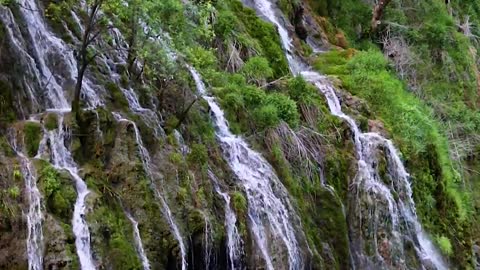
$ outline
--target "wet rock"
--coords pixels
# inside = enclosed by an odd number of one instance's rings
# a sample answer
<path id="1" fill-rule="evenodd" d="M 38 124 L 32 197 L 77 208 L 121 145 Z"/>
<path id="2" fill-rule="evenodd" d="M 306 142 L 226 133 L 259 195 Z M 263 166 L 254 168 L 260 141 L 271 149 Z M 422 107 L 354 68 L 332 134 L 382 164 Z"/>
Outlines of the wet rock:
<path id="1" fill-rule="evenodd" d="M 63 227 L 51 215 L 47 215 L 45 219 L 44 224 L 45 245 L 44 268 L 53 270 L 60 269 L 72 269 L 74 260 L 73 257 L 77 255 L 71 253 L 68 241 L 74 240 L 68 238 Z"/>
<path id="2" fill-rule="evenodd" d="M 379 120 L 373 120 L 369 119 L 368 122 L 368 131 L 378 133 L 385 137 L 388 137 L 388 134 L 386 130 L 383 122 Z"/>

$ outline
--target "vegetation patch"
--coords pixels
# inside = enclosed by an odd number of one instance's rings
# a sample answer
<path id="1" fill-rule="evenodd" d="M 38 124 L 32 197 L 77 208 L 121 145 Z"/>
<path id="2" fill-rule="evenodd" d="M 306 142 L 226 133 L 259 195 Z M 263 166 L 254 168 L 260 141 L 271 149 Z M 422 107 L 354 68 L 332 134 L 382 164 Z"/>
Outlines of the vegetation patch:
<path id="1" fill-rule="evenodd" d="M 36 122 L 26 121 L 23 128 L 24 135 L 24 139 L 27 155 L 30 157 L 34 157 L 37 153 L 38 152 L 39 144 L 43 136 L 42 127 L 39 123 Z"/>

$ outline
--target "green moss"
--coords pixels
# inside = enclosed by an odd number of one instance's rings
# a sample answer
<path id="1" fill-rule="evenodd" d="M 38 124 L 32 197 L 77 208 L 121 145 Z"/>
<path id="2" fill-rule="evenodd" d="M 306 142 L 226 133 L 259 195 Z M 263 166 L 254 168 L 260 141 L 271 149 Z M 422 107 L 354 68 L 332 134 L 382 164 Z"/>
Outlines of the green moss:
<path id="1" fill-rule="evenodd" d="M 3 152 L 6 157 L 11 157 L 15 156 L 15 153 L 9 143 L 6 137 L 0 135 L 0 151 Z"/>
<path id="2" fill-rule="evenodd" d="M 24 128 L 24 140 L 26 149 L 28 156 L 33 157 L 37 154 L 39 146 L 40 141 L 42 137 L 42 128 L 40 124 L 36 122 L 30 122 L 30 121 L 25 123 Z"/>
<path id="3" fill-rule="evenodd" d="M 242 213 L 241 215 L 245 214 L 247 211 L 247 201 L 245 197 L 242 192 L 239 191 L 235 191 L 232 195 L 232 203 L 233 207 L 238 213 Z"/>
<path id="4" fill-rule="evenodd" d="M 44 125 L 46 129 L 50 131 L 54 130 L 58 128 L 58 115 L 54 113 L 49 113 L 44 119 Z"/>
<path id="5" fill-rule="evenodd" d="M 104 263 L 113 269 L 122 269 L 126 270 L 135 269 L 142 269 L 141 264 L 135 249 L 132 228 L 121 208 L 116 204 L 109 203 L 103 199 L 108 197 L 97 198 L 95 203 L 96 208 L 86 217 L 92 227 L 92 242 L 95 249 L 99 252 Z"/>
<path id="6" fill-rule="evenodd" d="M 43 162 L 41 166 L 39 178 L 39 187 L 46 200 L 47 211 L 57 216 L 65 223 L 69 222 L 73 213 L 73 206 L 77 197 L 75 189 L 68 173 L 60 173 L 49 164 Z"/>
<path id="7" fill-rule="evenodd" d="M 119 86 L 118 86 L 113 82 L 108 82 L 105 86 L 106 89 L 110 95 L 111 98 L 110 101 L 116 110 L 121 110 L 128 111 L 129 106 L 128 102 L 123 94 L 123 93 Z"/>
<path id="8" fill-rule="evenodd" d="M 10 123 L 16 119 L 16 113 L 13 94 L 13 91 L 8 83 L 4 81 L 0 80 L 0 125 L 4 125 L 5 124 Z"/>
<path id="9" fill-rule="evenodd" d="M 169 157 L 170 162 L 174 163 L 173 164 L 178 166 L 179 165 L 183 163 L 183 156 L 179 153 L 173 152 L 175 153 L 171 153 Z"/>
<path id="10" fill-rule="evenodd" d="M 257 40 L 261 47 L 263 56 L 267 58 L 274 71 L 274 77 L 278 78 L 284 75 L 288 74 L 288 64 L 286 60 L 276 28 L 271 24 L 264 21 L 257 16 L 254 10 L 246 7 L 238 0 L 229 0 L 228 3 L 231 10 L 239 21 L 241 29 L 245 29 L 249 36 Z M 238 39 L 242 42 L 242 39 Z"/>
<path id="11" fill-rule="evenodd" d="M 13 186 L 9 188 L 8 188 L 7 192 L 11 199 L 12 198 L 13 200 L 17 199 L 20 194 L 20 190 L 18 186 Z"/>

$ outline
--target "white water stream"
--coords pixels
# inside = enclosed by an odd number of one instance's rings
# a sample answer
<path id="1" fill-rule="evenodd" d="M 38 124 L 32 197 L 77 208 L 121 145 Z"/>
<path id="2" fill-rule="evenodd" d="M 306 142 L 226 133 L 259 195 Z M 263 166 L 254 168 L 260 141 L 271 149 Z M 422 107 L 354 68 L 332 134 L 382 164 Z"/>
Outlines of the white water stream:
<path id="1" fill-rule="evenodd" d="M 140 233 L 138 226 L 139 225 L 138 223 L 129 212 L 125 212 L 126 215 L 129 220 L 132 224 L 135 243 L 135 246 L 140 258 L 144 270 L 150 270 L 150 263 L 143 247 L 143 245 Z"/>
<path id="2" fill-rule="evenodd" d="M 56 169 L 67 171 L 73 178 L 77 193 L 77 198 L 75 203 L 72 222 L 73 232 L 75 236 L 75 246 L 82 270 L 91 270 L 96 269 L 91 250 L 90 243 L 90 234 L 88 225 L 85 219 L 87 205 L 85 200 L 89 192 L 85 183 L 79 175 L 78 167 L 66 145 L 69 140 L 71 135 L 64 125 L 64 117 L 62 113 L 58 113 L 58 128 L 50 131 L 44 130 L 45 136 L 40 145 L 38 156 L 42 156 L 49 155 L 51 163 Z"/>
<path id="3" fill-rule="evenodd" d="M 279 243 L 285 246 L 289 265 L 289 269 L 300 269 L 304 268 L 302 252 L 296 237 L 295 227 L 291 224 L 295 214 L 290 204 L 286 190 L 267 161 L 258 153 L 252 150 L 242 138 L 231 133 L 223 112 L 213 97 L 207 95 L 206 88 L 200 76 L 193 68 L 189 67 L 196 84 L 198 91 L 209 104 L 216 127 L 216 134 L 224 153 L 225 158 L 233 171 L 239 179 L 241 184 L 244 188 L 247 196 L 249 224 L 257 245 L 262 255 L 268 269 L 275 269 L 272 255 L 278 256 L 282 254 L 272 254 L 272 248 L 279 248 Z"/>

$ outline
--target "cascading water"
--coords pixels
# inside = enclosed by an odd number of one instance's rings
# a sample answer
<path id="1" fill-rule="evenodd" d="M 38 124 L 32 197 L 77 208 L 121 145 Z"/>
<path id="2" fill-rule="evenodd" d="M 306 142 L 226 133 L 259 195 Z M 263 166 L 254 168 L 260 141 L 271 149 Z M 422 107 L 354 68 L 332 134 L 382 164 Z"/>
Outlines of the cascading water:
<path id="1" fill-rule="evenodd" d="M 139 225 L 138 223 L 129 212 L 125 212 L 126 215 L 129 220 L 132 224 L 135 242 L 135 246 L 141 260 L 142 264 L 144 270 L 150 270 L 150 263 L 143 247 L 143 245 L 140 233 L 138 226 Z"/>
<path id="2" fill-rule="evenodd" d="M 109 59 L 108 60 L 104 54 L 100 59 L 104 62 L 104 65 L 108 70 L 109 75 L 120 88 L 129 105 L 130 110 L 141 117 L 143 121 L 153 128 L 155 138 L 160 138 L 165 136 L 165 133 L 162 127 L 160 118 L 155 109 L 151 109 L 142 107 L 137 94 L 132 87 L 121 87 L 121 77 L 117 70 L 109 67 L 112 66 L 124 65 L 126 63 L 128 56 L 128 46 L 121 32 L 116 28 L 112 27 L 110 30 L 110 34 L 112 38 L 113 45 L 118 53 L 115 54 L 115 59 L 119 62 L 113 62 L 113 60 Z"/>
<path id="3" fill-rule="evenodd" d="M 412 198 L 412 192 L 408 175 L 392 142 L 375 133 L 362 133 L 352 118 L 342 112 L 340 102 L 333 87 L 325 77 L 315 72 L 305 71 L 300 74 L 307 80 L 313 83 L 325 96 L 332 114 L 345 120 L 349 125 L 353 133 L 358 163 L 358 171 L 354 184 L 357 190 L 352 204 L 358 207 L 354 212 L 360 216 L 363 228 L 355 228 L 351 225 L 352 250 L 355 262 L 360 266 L 369 268 L 395 266 L 407 267 L 408 260 L 405 253 L 404 242 L 411 242 L 422 264 L 432 265 L 437 269 L 447 269 L 442 259 L 422 229 L 415 212 L 415 205 Z M 388 161 L 389 171 L 392 183 L 390 187 L 383 182 L 379 174 L 377 166 L 379 162 L 377 153 L 380 146 L 385 148 Z M 365 247 L 368 243 L 375 247 L 375 256 L 368 256 Z M 373 232 L 372 243 L 365 241 L 363 231 Z M 369 216 L 361 216 L 363 212 L 374 212 Z M 367 209 L 361 209 L 365 206 L 364 201 L 368 201 Z M 382 204 L 385 204 L 386 212 L 382 210 Z M 397 194 L 400 198 L 396 200 L 393 194 Z"/>
<path id="4" fill-rule="evenodd" d="M 77 62 L 74 57 L 73 50 L 66 45 L 64 41 L 54 35 L 46 26 L 41 10 L 37 4 L 36 0 L 18 0 L 19 11 L 27 27 L 31 41 L 32 49 L 32 57 L 35 61 L 38 67 L 37 75 L 40 75 L 39 81 L 42 83 L 41 87 L 47 89 L 48 100 L 52 103 L 47 105 L 51 108 L 63 110 L 68 110 L 70 106 L 62 90 L 67 89 L 73 86 L 76 80 L 77 72 Z M 102 104 L 91 84 L 88 78 L 84 78 L 82 93 L 87 96 L 87 101 L 90 107 L 96 107 Z"/>
<path id="5" fill-rule="evenodd" d="M 245 190 L 247 196 L 249 224 L 257 245 L 262 254 L 268 269 L 281 268 L 285 266 L 274 265 L 273 255 L 279 255 L 276 249 L 273 254 L 272 249 L 281 247 L 273 240 L 278 238 L 285 246 L 288 257 L 289 269 L 300 269 L 304 268 L 302 252 L 296 237 L 295 229 L 292 223 L 295 213 L 289 202 L 287 191 L 276 175 L 273 169 L 261 155 L 249 148 L 248 144 L 241 138 L 231 133 L 223 112 L 213 97 L 207 95 L 205 86 L 199 74 L 193 68 L 189 67 L 198 91 L 208 103 L 211 109 L 216 127 L 216 135 L 221 144 L 225 158 L 233 171 L 239 179 Z"/>
<path id="6" fill-rule="evenodd" d="M 22 175 L 24 176 L 26 187 L 26 191 L 29 198 L 29 209 L 27 215 L 27 226 L 28 230 L 27 247 L 29 270 L 39 270 L 43 269 L 43 237 L 42 224 L 43 218 L 41 202 L 41 195 L 36 184 L 37 179 L 36 177 L 34 168 L 30 160 L 22 154 L 17 152 L 20 159 L 21 169 Z"/>
<path id="7" fill-rule="evenodd" d="M 42 225 L 43 221 L 42 204 L 42 198 L 39 190 L 37 186 L 37 178 L 35 169 L 29 158 L 24 155 L 21 149 L 17 147 L 16 139 L 14 135 L 9 140 L 20 161 L 20 167 L 25 183 L 25 187 L 28 198 L 29 208 L 26 216 L 27 218 L 27 226 L 28 230 L 27 235 L 27 245 L 28 267 L 29 270 L 39 270 L 43 269 L 43 252 L 44 248 L 43 239 L 43 232 Z"/>
<path id="8" fill-rule="evenodd" d="M 427 265 L 440 269 L 448 269 L 435 249 L 434 246 L 423 231 L 417 217 L 408 175 L 392 142 L 382 137 L 378 134 L 370 133 L 365 134 L 361 132 L 353 119 L 342 112 L 340 102 L 332 85 L 320 74 L 310 71 L 311 68 L 304 64 L 293 54 L 291 39 L 285 26 L 286 21 L 279 11 L 275 11 L 270 0 L 252 0 L 256 10 L 277 26 L 287 58 L 292 73 L 301 75 L 316 86 L 326 98 L 332 114 L 345 120 L 349 125 L 353 133 L 358 161 L 358 172 L 354 183 L 360 192 L 369 198 L 367 210 L 376 211 L 381 202 L 385 204 L 388 212 L 382 221 L 374 219 L 377 217 L 368 217 L 371 224 L 370 229 L 375 230 L 374 235 L 380 223 L 392 223 L 384 226 L 387 232 L 382 232 L 382 236 L 388 233 L 391 243 L 382 242 L 374 236 L 375 257 L 379 260 L 382 267 L 386 266 L 384 259 L 379 253 L 379 249 L 386 253 L 395 252 L 399 258 L 397 263 L 401 265 L 405 263 L 405 252 L 402 241 L 411 241 L 424 268 Z M 376 152 L 380 145 L 386 148 L 390 176 L 392 183 L 390 188 L 381 181 L 376 167 L 379 163 Z M 363 264 L 365 260 L 370 261 L 364 249 L 352 243 L 354 256 L 358 264 Z M 362 206 L 362 202 L 356 201 L 352 203 L 358 207 Z M 393 192 L 399 196 L 398 200 L 394 199 Z M 368 264 L 362 267 L 376 267 Z M 363 210 L 357 209 L 356 213 Z M 358 238 L 363 237 L 359 234 Z M 379 241 L 382 245 L 378 246 Z"/>
<path id="9" fill-rule="evenodd" d="M 153 177 L 151 167 L 151 159 L 148 150 L 144 147 L 139 130 L 134 122 L 130 120 L 123 118 L 119 113 L 113 113 L 117 121 L 121 122 L 125 122 L 131 125 L 134 129 L 136 142 L 139 149 L 139 153 L 141 158 L 144 169 L 150 181 L 150 186 L 156 198 L 160 201 L 163 212 L 172 230 L 174 238 L 178 241 L 181 253 L 181 264 L 182 270 L 187 270 L 186 252 L 186 248 L 182 237 L 179 229 L 177 225 L 174 220 L 173 216 L 169 207 L 162 195 L 158 190 L 153 181 Z"/>
<path id="10" fill-rule="evenodd" d="M 48 146 L 50 151 L 50 160 L 53 166 L 58 169 L 67 171 L 72 177 L 74 181 L 77 193 L 76 203 L 75 201 L 72 223 L 73 227 L 73 232 L 75 236 L 75 244 L 82 270 L 96 270 L 90 246 L 90 234 L 88 225 L 85 219 L 86 209 L 86 204 L 85 200 L 89 192 L 85 183 L 78 173 L 78 168 L 73 159 L 70 152 L 65 145 L 69 140 L 69 133 L 64 125 L 64 118 L 63 114 L 58 114 L 58 129 L 49 131 L 44 130 L 45 134 L 46 134 L 39 148 L 39 156 L 46 154 Z"/>
<path id="11" fill-rule="evenodd" d="M 230 203 L 231 199 L 228 193 L 221 191 L 219 183 L 217 178 L 210 169 L 208 172 L 209 177 L 213 183 L 215 191 L 221 196 L 225 203 L 225 224 L 227 231 L 227 241 L 228 255 L 230 270 L 239 269 L 243 269 L 242 262 L 242 257 L 244 253 L 243 248 L 243 242 L 240 236 L 238 229 L 236 225 L 237 219 L 235 212 L 231 209 Z"/>

